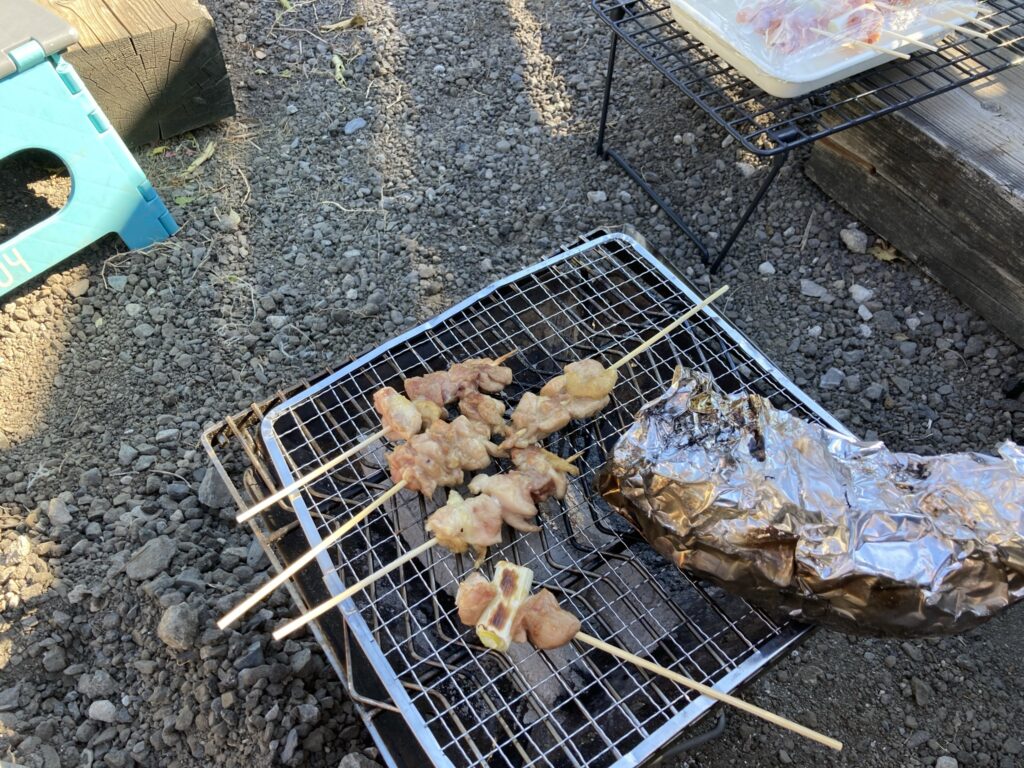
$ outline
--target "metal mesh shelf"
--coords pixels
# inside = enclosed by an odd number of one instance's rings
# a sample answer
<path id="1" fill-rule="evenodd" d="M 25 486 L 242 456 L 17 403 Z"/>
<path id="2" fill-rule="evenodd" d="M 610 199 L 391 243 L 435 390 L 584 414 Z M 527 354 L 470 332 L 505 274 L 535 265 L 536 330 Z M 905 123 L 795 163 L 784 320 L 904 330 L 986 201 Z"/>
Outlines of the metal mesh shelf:
<path id="1" fill-rule="evenodd" d="M 536 766 L 605 766 L 635 764 L 652 756 L 708 711 L 712 703 L 583 645 L 546 652 L 516 645 L 508 656 L 486 651 L 454 615 L 457 581 L 470 570 L 470 560 L 435 548 L 341 606 L 347 626 L 431 761 L 439 765 Z M 662 391 L 678 363 L 710 372 L 725 391 L 747 388 L 772 399 L 775 404 L 837 429 L 843 428 L 788 381 L 746 338 L 712 311 L 656 345 L 621 374 L 611 405 L 596 418 L 553 435 L 547 447 L 565 456 L 583 450 L 582 471 L 563 503 L 546 502 L 540 534 L 515 534 L 490 553 L 489 564 L 503 557 L 534 568 L 537 580 L 582 618 L 585 630 L 727 692 L 743 684 L 788 650 L 807 630 L 777 622 L 742 601 L 690 579 L 662 560 L 593 492 L 593 476 L 639 406 Z M 559 372 L 564 364 L 588 355 L 611 362 L 699 301 L 695 291 L 628 236 L 610 234 L 548 260 L 492 286 L 422 326 L 370 352 L 272 410 L 263 421 L 262 436 L 282 483 L 307 473 L 380 428 L 370 400 L 375 389 L 473 356 L 498 356 L 513 349 L 514 383 L 501 394 L 509 405 Z M 402 492 L 343 538 L 339 547 L 317 560 L 332 594 L 424 541 L 423 518 L 442 501 Z M 390 486 L 384 456 L 387 446 L 381 444 L 346 461 L 307 488 L 294 503 L 296 515 L 311 545 Z"/>
<path id="2" fill-rule="evenodd" d="M 668 0 L 592 0 L 592 7 L 617 34 L 711 116 L 748 150 L 763 157 L 783 152 L 995 74 L 1024 61 L 1024 0 L 987 0 L 972 30 L 986 33 L 987 39 L 968 38 L 954 31 L 937 44 L 939 52 L 919 52 L 908 61 L 895 61 L 797 99 L 781 99 L 765 93 L 673 21 Z"/>

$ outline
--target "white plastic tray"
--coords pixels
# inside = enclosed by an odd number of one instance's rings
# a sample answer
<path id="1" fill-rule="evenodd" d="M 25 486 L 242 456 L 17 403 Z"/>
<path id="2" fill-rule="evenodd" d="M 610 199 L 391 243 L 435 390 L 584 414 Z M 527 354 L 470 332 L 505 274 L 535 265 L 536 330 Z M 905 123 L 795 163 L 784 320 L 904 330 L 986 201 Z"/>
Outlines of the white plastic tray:
<path id="1" fill-rule="evenodd" d="M 769 49 L 761 37 L 750 26 L 737 22 L 736 17 L 740 4 L 739 0 L 669 0 L 675 21 L 749 79 L 771 95 L 786 98 L 797 97 L 880 65 L 894 61 L 895 57 L 886 53 L 857 46 L 840 44 L 815 46 L 812 51 L 784 55 Z M 973 18 L 978 11 L 965 16 L 965 5 L 956 5 L 940 0 L 934 3 L 921 6 L 921 10 L 908 25 L 899 29 L 900 33 L 921 41 L 930 42 L 950 34 L 953 30 L 921 18 L 927 16 L 952 24 L 960 24 Z M 885 36 L 877 45 L 910 55 L 922 50 L 920 46 Z"/>

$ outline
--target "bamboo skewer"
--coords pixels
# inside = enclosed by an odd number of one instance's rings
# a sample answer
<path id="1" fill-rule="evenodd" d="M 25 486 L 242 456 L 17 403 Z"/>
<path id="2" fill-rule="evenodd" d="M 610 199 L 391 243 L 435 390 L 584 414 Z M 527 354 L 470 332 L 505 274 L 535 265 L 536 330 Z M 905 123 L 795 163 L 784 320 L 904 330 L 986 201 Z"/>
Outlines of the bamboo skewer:
<path id="1" fill-rule="evenodd" d="M 407 486 L 404 480 L 391 487 L 361 511 L 352 517 L 264 585 L 252 595 L 237 606 L 219 620 L 217 625 L 220 629 L 224 629 L 231 624 L 309 563 L 317 556 L 339 540 L 373 511 L 381 506 Z"/>
<path id="2" fill-rule="evenodd" d="M 236 522 L 242 523 L 261 513 L 283 499 L 291 497 L 314 480 L 322 476 L 340 464 L 346 459 L 364 449 L 384 437 L 384 430 L 380 430 L 346 451 L 305 475 L 298 478 L 283 488 L 250 507 L 236 516 Z"/>
<path id="3" fill-rule="evenodd" d="M 683 324 L 687 320 L 709 305 L 729 290 L 729 286 L 725 285 L 715 291 L 699 303 L 643 343 L 608 367 L 612 370 L 617 370 L 629 362 L 651 346 L 656 343 Z"/>
<path id="4" fill-rule="evenodd" d="M 832 738 L 733 696 L 716 690 L 641 657 L 580 631 L 575 635 L 575 639 L 679 684 L 692 689 L 703 695 L 729 705 L 837 751 L 842 751 L 843 743 Z"/>
<path id="5" fill-rule="evenodd" d="M 280 640 L 354 595 L 377 580 L 424 553 L 438 543 L 437 538 L 430 538 L 422 544 L 356 583 L 280 628 L 273 633 L 273 640 Z"/>
<path id="6" fill-rule="evenodd" d="M 881 33 L 889 36 L 897 40 L 908 43 L 932 52 L 939 52 L 939 47 L 926 42 L 901 33 L 886 29 L 883 29 Z"/>
<path id="7" fill-rule="evenodd" d="M 825 37 L 834 38 L 844 44 L 853 45 L 883 53 L 904 60 L 910 60 L 911 57 L 906 53 L 889 48 L 853 38 L 840 36 L 821 28 L 811 28 L 811 31 Z"/>

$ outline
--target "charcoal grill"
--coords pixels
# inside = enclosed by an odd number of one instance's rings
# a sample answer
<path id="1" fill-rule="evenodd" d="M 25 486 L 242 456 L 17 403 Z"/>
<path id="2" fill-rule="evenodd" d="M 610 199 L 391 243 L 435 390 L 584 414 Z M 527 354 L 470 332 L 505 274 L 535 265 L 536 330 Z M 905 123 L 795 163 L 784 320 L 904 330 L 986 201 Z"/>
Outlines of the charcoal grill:
<path id="1" fill-rule="evenodd" d="M 590 0 L 595 12 L 612 30 L 597 143 L 598 154 L 612 158 L 641 187 L 699 249 L 703 262 L 716 271 L 757 207 L 767 193 L 792 150 L 838 132 L 917 104 L 926 99 L 982 80 L 1024 62 L 1024 0 L 985 0 L 976 21 L 967 25 L 976 32 L 985 32 L 985 40 L 953 33 L 935 43 L 939 51 L 914 53 L 909 62 L 898 60 L 799 98 L 785 99 L 767 94 L 678 25 L 672 18 L 669 0 Z M 619 39 L 628 44 L 750 152 L 773 160 L 769 171 L 723 245 L 715 254 L 625 155 L 607 145 L 607 126 Z"/>
<path id="2" fill-rule="evenodd" d="M 436 548 L 325 615 L 335 627 L 314 626 L 319 641 L 351 690 L 354 656 L 372 683 L 373 697 L 356 690 L 364 716 L 389 763 L 406 765 L 393 751 L 412 748 L 436 766 L 626 766 L 654 760 L 713 707 L 713 702 L 577 643 L 548 653 L 517 645 L 508 656 L 485 650 L 454 615 L 454 593 L 471 562 Z M 783 656 L 806 635 L 807 628 L 779 622 L 712 586 L 694 581 L 660 559 L 594 492 L 592 477 L 640 405 L 662 391 L 678 363 L 708 371 L 724 391 L 751 390 L 804 417 L 846 431 L 790 381 L 716 311 L 708 311 L 652 347 L 620 375 L 611 406 L 594 419 L 553 435 L 547 447 L 565 456 L 584 451 L 577 463 L 583 470 L 563 503 L 550 502 L 542 509 L 543 529 L 539 534 L 514 535 L 492 551 L 489 564 L 503 557 L 535 569 L 537 580 L 584 620 L 582 629 L 725 692 L 736 690 Z M 223 475 L 233 477 L 223 460 L 225 435 L 244 433 L 248 461 L 258 465 L 267 488 L 303 476 L 380 429 L 370 399 L 377 388 L 475 356 L 498 356 L 514 349 L 514 381 L 501 395 L 510 403 L 558 373 L 564 364 L 588 355 L 610 363 L 700 301 L 695 289 L 630 236 L 604 233 L 491 286 L 425 324 L 364 355 L 274 406 L 261 422 L 262 446 L 252 437 L 256 416 L 210 429 L 207 445 Z M 307 568 L 294 595 L 302 608 L 323 598 L 308 591 L 335 593 L 424 541 L 422 520 L 439 503 L 403 491 Z M 389 486 L 383 444 L 348 459 L 293 498 L 294 511 L 274 510 L 262 523 L 294 538 L 296 520 L 308 548 Z M 381 716 L 395 718 L 395 728 L 379 726 Z M 266 457 L 279 477 L 270 478 Z"/>

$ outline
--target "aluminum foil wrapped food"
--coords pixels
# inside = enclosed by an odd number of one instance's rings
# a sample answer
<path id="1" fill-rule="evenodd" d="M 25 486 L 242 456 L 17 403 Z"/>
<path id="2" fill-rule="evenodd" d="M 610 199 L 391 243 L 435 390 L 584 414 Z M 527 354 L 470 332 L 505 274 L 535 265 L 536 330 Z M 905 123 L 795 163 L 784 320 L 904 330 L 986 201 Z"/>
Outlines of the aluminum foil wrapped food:
<path id="1" fill-rule="evenodd" d="M 957 633 L 980 623 L 1024 597 L 1024 451 L 1010 441 L 1000 446 L 998 457 L 969 453 L 925 457 L 889 451 L 882 442 L 860 442 L 776 409 L 766 399 L 750 394 L 721 395 L 706 375 L 678 368 L 671 389 L 641 410 L 635 423 L 620 439 L 598 480 L 601 493 L 657 551 L 681 568 L 709 580 L 763 608 L 795 619 L 860 633 L 907 636 Z"/>

